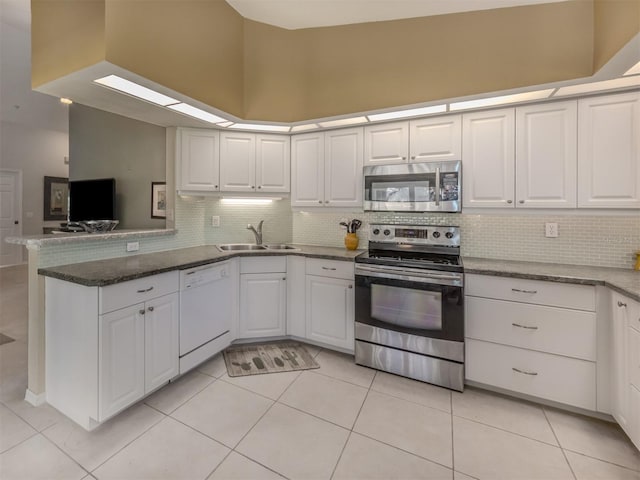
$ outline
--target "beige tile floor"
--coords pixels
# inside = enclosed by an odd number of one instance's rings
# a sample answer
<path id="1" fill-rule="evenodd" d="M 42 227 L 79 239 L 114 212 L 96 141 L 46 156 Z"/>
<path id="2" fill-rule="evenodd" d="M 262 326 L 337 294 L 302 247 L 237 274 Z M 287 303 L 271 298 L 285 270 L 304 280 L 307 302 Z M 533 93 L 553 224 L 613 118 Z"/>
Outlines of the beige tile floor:
<path id="1" fill-rule="evenodd" d="M 29 407 L 22 399 L 26 385 L 26 276 L 23 267 L 0 269 L 0 332 L 17 339 L 0 347 L 0 479 L 278 479 L 510 479 L 629 479 L 640 480 L 640 454 L 616 425 L 469 388 L 462 394 L 357 366 L 352 357 L 308 346 L 322 368 L 311 371 L 229 378 L 220 355 L 91 432 L 84 431 L 50 407 Z"/>

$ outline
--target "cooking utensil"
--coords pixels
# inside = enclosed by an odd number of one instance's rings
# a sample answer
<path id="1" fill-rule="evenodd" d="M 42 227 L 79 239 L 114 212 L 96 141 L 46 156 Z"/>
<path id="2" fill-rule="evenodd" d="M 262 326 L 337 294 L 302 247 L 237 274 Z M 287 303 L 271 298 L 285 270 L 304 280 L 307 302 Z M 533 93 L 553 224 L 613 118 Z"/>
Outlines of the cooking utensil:
<path id="1" fill-rule="evenodd" d="M 348 232 L 350 233 L 349 230 L 349 225 L 345 222 L 340 222 L 339 224 L 342 226 L 346 227 Z"/>
<path id="2" fill-rule="evenodd" d="M 362 221 L 358 219 L 353 219 L 350 226 L 351 228 L 351 232 L 349 233 L 354 233 L 361 227 L 362 223 Z"/>

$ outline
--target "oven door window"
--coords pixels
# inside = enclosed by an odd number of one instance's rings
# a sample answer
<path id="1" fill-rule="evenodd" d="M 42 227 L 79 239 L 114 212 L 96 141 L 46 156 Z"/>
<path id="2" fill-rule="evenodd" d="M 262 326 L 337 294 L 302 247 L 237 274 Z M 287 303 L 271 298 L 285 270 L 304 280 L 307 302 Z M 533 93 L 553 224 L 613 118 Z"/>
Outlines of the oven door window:
<path id="1" fill-rule="evenodd" d="M 388 324 L 414 329 L 429 330 L 442 330 L 442 293 L 436 292 L 410 289 L 378 284 L 371 284 L 371 314 L 372 318 Z"/>
<path id="2" fill-rule="evenodd" d="M 409 177 L 405 175 L 365 176 L 365 200 L 377 202 L 397 202 L 402 203 L 431 202 L 435 201 L 435 174 L 422 174 Z"/>

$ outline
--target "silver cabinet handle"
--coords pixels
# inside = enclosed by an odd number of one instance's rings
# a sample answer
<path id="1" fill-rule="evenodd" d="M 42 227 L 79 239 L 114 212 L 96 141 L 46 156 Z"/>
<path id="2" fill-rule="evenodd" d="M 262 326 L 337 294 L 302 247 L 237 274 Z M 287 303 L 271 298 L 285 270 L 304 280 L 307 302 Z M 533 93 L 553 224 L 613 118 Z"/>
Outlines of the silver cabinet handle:
<path id="1" fill-rule="evenodd" d="M 139 310 L 139 314 L 142 315 L 146 314 L 145 313 L 145 311 L 146 310 L 143 309 Z"/>
<path id="2" fill-rule="evenodd" d="M 149 306 L 151 307 L 148 307 L 148 311 L 152 312 L 154 311 L 154 307 L 153 306 Z"/>
<path id="3" fill-rule="evenodd" d="M 510 289 L 514 292 L 520 293 L 533 294 L 537 294 L 537 291 L 533 290 L 523 290 L 515 288 Z"/>
<path id="4" fill-rule="evenodd" d="M 195 273 L 195 271 L 189 271 L 191 272 L 187 272 L 186 275 L 191 275 Z"/>
<path id="5" fill-rule="evenodd" d="M 523 370 L 517 369 L 519 368 L 512 367 L 512 370 L 518 373 L 531 376 L 536 376 L 539 374 L 536 372 L 528 372 Z"/>
<path id="6" fill-rule="evenodd" d="M 146 289 L 137 290 L 137 293 L 145 293 L 150 291 L 153 290 L 154 287 L 152 286 Z"/>
<path id="7" fill-rule="evenodd" d="M 257 188 L 255 186 L 251 186 L 252 190 L 253 189 Z"/>
<path id="8" fill-rule="evenodd" d="M 261 189 L 262 187 L 263 186 L 258 186 L 258 189 Z"/>
<path id="9" fill-rule="evenodd" d="M 508 205 L 509 204 L 513 203 L 512 200 L 507 200 Z"/>
<path id="10" fill-rule="evenodd" d="M 327 200 L 323 203 L 327 204 L 330 202 Z"/>
<path id="11" fill-rule="evenodd" d="M 524 204 L 526 202 L 523 200 L 519 200 L 520 205 L 521 204 Z"/>
<path id="12" fill-rule="evenodd" d="M 331 267 L 327 267 L 323 266 L 322 269 L 325 270 L 335 271 L 336 269 L 337 268 Z"/>
<path id="13" fill-rule="evenodd" d="M 414 160 L 416 159 L 416 156 L 411 156 L 411 159 Z"/>
<path id="14" fill-rule="evenodd" d="M 322 204 L 323 203 L 322 200 L 319 200 L 319 203 Z"/>
<path id="15" fill-rule="evenodd" d="M 285 281 L 286 281 L 286 277 L 283 277 L 282 280 Z"/>
<path id="16" fill-rule="evenodd" d="M 538 327 L 536 326 L 527 326 L 515 323 L 512 323 L 512 327 L 513 326 L 520 328 L 532 330 L 538 330 Z"/>
<path id="17" fill-rule="evenodd" d="M 622 307 L 626 308 L 627 306 L 627 304 L 623 302 L 619 301 L 617 303 L 618 307 Z"/>
<path id="18" fill-rule="evenodd" d="M 352 289 L 353 287 L 353 285 L 348 285 L 348 289 Z"/>
<path id="19" fill-rule="evenodd" d="M 405 158 L 407 157 L 403 156 L 401 158 L 403 161 L 407 159 Z"/>
<path id="20" fill-rule="evenodd" d="M 214 188 L 217 189 L 218 189 L 218 185 L 215 185 Z"/>

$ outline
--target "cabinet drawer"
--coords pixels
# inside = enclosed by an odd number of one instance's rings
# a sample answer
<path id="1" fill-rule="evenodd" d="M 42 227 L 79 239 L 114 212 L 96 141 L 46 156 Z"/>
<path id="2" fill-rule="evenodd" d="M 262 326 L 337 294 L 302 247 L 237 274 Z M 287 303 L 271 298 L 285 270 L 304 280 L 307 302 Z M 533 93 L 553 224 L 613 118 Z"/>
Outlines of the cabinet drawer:
<path id="1" fill-rule="evenodd" d="M 282 273 L 286 272 L 286 256 L 265 256 L 261 257 L 240 257 L 240 274 L 251 273 L 276 273 L 274 272 Z"/>
<path id="2" fill-rule="evenodd" d="M 465 335 L 471 338 L 583 359 L 592 361 L 596 361 L 596 312 L 590 312 L 514 302 L 474 297 L 465 297 Z"/>
<path id="3" fill-rule="evenodd" d="M 465 274 L 466 295 L 535 304 L 562 307 L 590 311 L 595 311 L 595 287 L 591 286 L 503 277 L 469 274 Z"/>
<path id="4" fill-rule="evenodd" d="M 466 354 L 465 367 L 467 380 L 473 381 L 590 410 L 596 410 L 596 364 L 591 362 L 470 339 L 465 339 Z"/>
<path id="5" fill-rule="evenodd" d="M 326 277 L 346 279 L 349 280 L 353 280 L 354 276 L 354 262 L 350 261 L 342 261 L 318 259 L 306 259 L 306 275 L 314 275 Z"/>
<path id="6" fill-rule="evenodd" d="M 179 287 L 179 271 L 172 271 L 164 273 L 150 276 L 99 288 L 99 313 L 102 314 L 164 295 L 178 291 Z"/>

